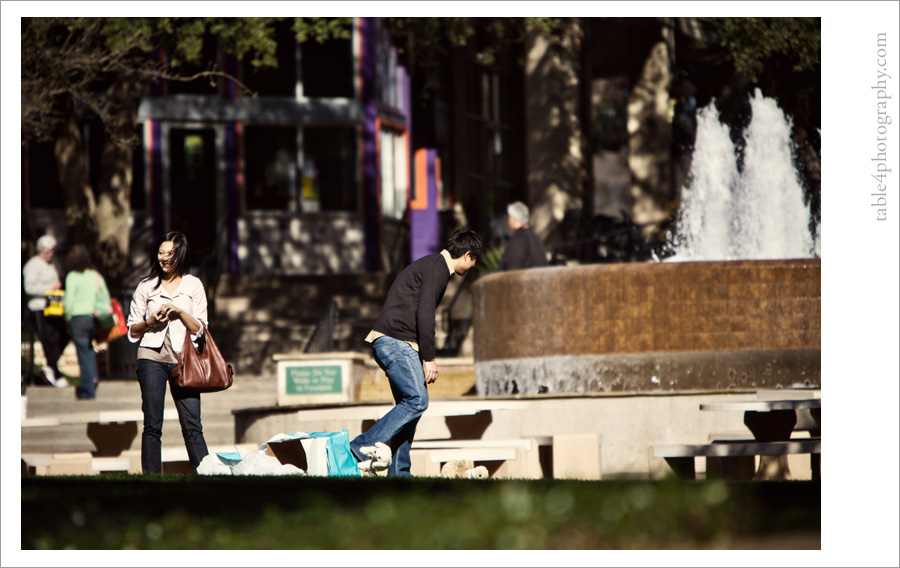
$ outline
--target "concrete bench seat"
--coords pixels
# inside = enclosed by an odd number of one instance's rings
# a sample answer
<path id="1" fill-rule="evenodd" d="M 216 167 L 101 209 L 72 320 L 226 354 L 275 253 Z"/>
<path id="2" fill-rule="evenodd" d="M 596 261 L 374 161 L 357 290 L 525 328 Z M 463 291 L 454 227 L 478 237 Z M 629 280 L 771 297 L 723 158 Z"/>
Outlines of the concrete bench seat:
<path id="1" fill-rule="evenodd" d="M 21 420 L 21 428 L 57 427 L 77 425 L 85 425 L 85 431 L 87 436 L 95 446 L 99 457 L 115 457 L 130 448 L 139 430 L 139 425 L 143 424 L 143 413 L 139 410 L 115 411 L 102 411 L 62 414 L 45 417 L 26 418 Z M 178 417 L 176 409 L 165 409 L 163 417 L 164 421 L 177 421 Z"/>
<path id="2" fill-rule="evenodd" d="M 492 477 L 539 478 L 543 476 L 538 447 L 550 445 L 552 441 L 549 436 L 539 438 L 456 440 L 415 440 L 411 447 L 412 473 L 419 476 L 440 476 L 442 464 L 456 460 L 469 460 L 473 462 L 503 462 L 488 469 L 494 469 Z"/>
<path id="3" fill-rule="evenodd" d="M 695 458 L 700 457 L 706 458 L 707 477 L 721 477 L 735 479 L 752 479 L 755 472 L 755 460 L 757 456 L 781 456 L 793 454 L 804 454 L 817 455 L 821 453 L 821 437 L 777 442 L 761 442 L 752 440 L 720 441 L 707 444 L 657 445 L 651 447 L 651 458 L 662 458 L 679 478 L 692 479 L 696 478 Z M 814 479 L 819 477 L 818 459 L 812 463 Z"/>
<path id="4" fill-rule="evenodd" d="M 536 445 L 547 445 L 552 444 L 552 437 L 546 436 L 547 437 L 513 439 L 503 440 L 482 439 L 474 440 L 414 440 L 412 445 L 413 449 L 427 449 L 480 448 L 507 447 L 520 447 L 530 450 Z"/>
<path id="5" fill-rule="evenodd" d="M 601 479 L 601 451 L 602 437 L 598 434 L 564 434 L 562 435 L 525 437 L 516 439 L 436 440 L 415 440 L 412 445 L 413 475 L 439 476 L 441 464 L 454 460 L 469 460 L 476 462 L 498 461 L 502 462 L 493 473 L 492 477 L 536 478 L 547 477 L 560 478 Z"/>
<path id="6" fill-rule="evenodd" d="M 235 439 L 239 442 L 253 441 L 266 438 L 277 432 L 311 432 L 348 430 L 353 437 L 367 430 L 393 408 L 394 404 L 342 404 L 308 408 L 298 407 L 270 409 L 245 409 L 233 411 L 235 422 Z M 472 399 L 468 400 L 433 400 L 417 426 L 416 439 L 478 439 L 491 422 L 500 414 L 531 410 L 532 402 L 525 400 L 497 400 Z"/>
<path id="7" fill-rule="evenodd" d="M 111 411 L 100 411 L 60 414 L 51 416 L 26 418 L 21 420 L 21 427 L 25 428 L 32 427 L 50 427 L 63 425 L 96 423 L 97 424 L 109 424 L 133 422 L 143 423 L 143 414 L 141 410 L 115 410 Z M 164 409 L 164 420 L 178 420 L 177 411 L 173 409 Z"/>
<path id="8" fill-rule="evenodd" d="M 107 472 L 141 473 L 141 450 L 126 450 L 114 457 L 101 456 L 90 452 L 69 452 L 49 454 L 21 454 L 23 474 L 38 475 L 89 475 Z M 191 473 L 186 448 L 181 447 L 162 447 L 161 456 L 163 466 L 163 473 Z M 235 445 L 207 446 L 210 454 L 235 452 Z M 258 450 L 258 446 L 247 444 L 239 444 L 241 448 L 254 453 Z"/>
<path id="9" fill-rule="evenodd" d="M 140 462 L 139 455 L 136 462 L 131 456 L 108 457 L 96 456 L 89 452 L 69 452 L 67 453 L 43 454 L 21 454 L 23 474 L 32 475 L 89 475 L 109 472 L 138 473 L 140 469 Z"/>
<path id="10" fill-rule="evenodd" d="M 162 473 L 181 473 L 188 474 L 193 473 L 189 461 L 186 448 L 183 446 L 162 447 L 161 452 L 161 458 L 163 469 Z M 224 453 L 231 453 L 235 452 L 237 446 L 252 453 L 256 453 L 259 449 L 258 445 L 248 444 L 234 444 L 232 445 L 208 445 L 207 447 L 209 454 Z M 127 450 L 121 455 L 132 458 L 137 466 L 135 473 L 141 473 L 140 464 L 140 450 Z"/>
<path id="11" fill-rule="evenodd" d="M 472 400 L 474 401 L 432 401 L 426 412 L 426 416 L 433 417 L 464 416 L 476 414 L 483 411 L 510 410 L 526 410 L 530 408 L 530 403 L 526 401 L 510 401 L 506 400 L 496 401 Z M 362 405 L 298 410 L 296 414 L 300 420 L 378 420 L 390 411 L 396 405 L 390 404 L 380 404 L 378 405 Z"/>
<path id="12" fill-rule="evenodd" d="M 806 399 L 821 399 L 821 388 L 815 387 L 805 387 L 801 388 L 775 389 L 762 389 L 757 392 L 757 400 L 780 400 L 791 399 L 795 400 Z"/>

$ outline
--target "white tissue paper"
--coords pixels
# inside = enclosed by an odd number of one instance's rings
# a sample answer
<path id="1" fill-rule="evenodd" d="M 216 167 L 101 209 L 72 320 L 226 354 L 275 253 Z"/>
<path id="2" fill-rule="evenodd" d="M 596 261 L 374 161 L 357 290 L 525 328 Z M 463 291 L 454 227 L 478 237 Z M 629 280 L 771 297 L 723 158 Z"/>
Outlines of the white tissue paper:
<path id="1" fill-rule="evenodd" d="M 288 464 L 281 464 L 277 458 L 263 454 L 255 453 L 248 453 L 244 459 L 233 467 L 232 471 L 234 475 L 276 475 L 303 474 L 304 472 L 295 466 Z"/>
<path id="2" fill-rule="evenodd" d="M 225 455 L 209 454 L 202 460 L 197 470 L 198 474 L 213 475 L 306 475 L 303 470 L 292 464 L 282 464 L 277 458 L 266 454 L 266 444 L 262 444 L 257 454 L 236 446 L 238 460 L 231 454 Z"/>
<path id="3" fill-rule="evenodd" d="M 204 457 L 197 469 L 197 473 L 203 475 L 232 475 L 232 466 L 222 461 L 216 453 L 211 453 Z"/>

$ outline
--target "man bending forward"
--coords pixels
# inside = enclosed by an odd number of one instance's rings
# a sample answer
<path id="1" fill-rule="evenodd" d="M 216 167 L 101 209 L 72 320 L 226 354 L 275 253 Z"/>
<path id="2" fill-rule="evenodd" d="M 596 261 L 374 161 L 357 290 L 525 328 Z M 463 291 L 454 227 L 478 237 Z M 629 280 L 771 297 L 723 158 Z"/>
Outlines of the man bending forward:
<path id="1" fill-rule="evenodd" d="M 377 469 L 379 463 L 389 463 L 388 475 L 410 475 L 410 448 L 418 421 L 427 408 L 429 400 L 427 386 L 438 379 L 438 367 L 435 361 L 435 312 L 445 292 L 451 276 L 455 274 L 463 275 L 472 268 L 483 249 L 483 242 L 480 236 L 470 229 L 458 229 L 449 237 L 446 248 L 439 253 L 426 256 L 412 263 L 401 272 L 389 290 L 382 312 L 366 339 L 373 346 L 374 358 L 389 379 L 395 406 L 366 432 L 351 441 L 350 447 L 363 470 Z M 385 455 L 388 449 L 384 444 L 390 440 L 391 456 Z"/>

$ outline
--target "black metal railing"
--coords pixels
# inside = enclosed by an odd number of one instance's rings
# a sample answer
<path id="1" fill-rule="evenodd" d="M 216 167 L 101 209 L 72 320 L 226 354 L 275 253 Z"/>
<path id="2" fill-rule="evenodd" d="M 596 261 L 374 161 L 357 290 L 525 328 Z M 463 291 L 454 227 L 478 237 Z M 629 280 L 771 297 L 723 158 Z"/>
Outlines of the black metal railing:
<path id="1" fill-rule="evenodd" d="M 647 241 L 636 236 L 647 227 L 659 225 L 659 221 L 640 224 L 627 223 L 627 225 L 556 246 L 551 249 L 551 264 L 558 264 L 565 261 L 565 257 L 574 256 L 583 263 L 623 262 L 657 259 L 667 256 L 665 251 L 666 243 L 661 240 Z M 574 255 L 570 253 L 566 254 L 566 251 L 575 251 Z"/>
<path id="2" fill-rule="evenodd" d="M 326 311 L 318 321 L 314 330 L 304 350 L 305 353 L 320 353 L 331 352 L 335 350 L 334 334 L 336 326 L 338 322 L 338 313 L 337 304 L 334 298 L 330 298 L 327 306 Z"/>
<path id="3" fill-rule="evenodd" d="M 457 354 L 471 324 L 471 318 L 457 318 L 455 321 L 452 316 L 453 309 L 458 300 L 465 290 L 467 290 L 466 284 L 473 271 L 471 270 L 463 275 L 458 286 L 455 291 L 448 304 L 441 312 L 441 328 L 446 333 L 444 344 L 439 350 L 442 354 L 453 355 Z"/>
<path id="4" fill-rule="evenodd" d="M 203 283 L 207 295 L 208 311 L 211 317 L 215 312 L 215 302 L 218 284 L 227 267 L 229 259 L 228 252 L 227 225 L 226 221 L 221 221 L 218 228 L 212 251 L 204 256 L 199 263 L 198 276 Z"/>

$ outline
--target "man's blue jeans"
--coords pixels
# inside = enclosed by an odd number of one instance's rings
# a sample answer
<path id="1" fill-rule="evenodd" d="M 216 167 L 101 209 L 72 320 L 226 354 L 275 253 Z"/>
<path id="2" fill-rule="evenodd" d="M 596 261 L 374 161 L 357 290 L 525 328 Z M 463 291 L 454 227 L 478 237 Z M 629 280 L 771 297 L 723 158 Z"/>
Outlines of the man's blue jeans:
<path id="1" fill-rule="evenodd" d="M 96 334 L 95 318 L 91 315 L 78 315 L 71 317 L 69 323 L 69 329 L 71 337 L 76 349 L 76 353 L 79 366 L 80 382 L 81 386 L 76 390 L 76 398 L 90 400 L 96 397 L 95 382 L 98 378 L 98 367 L 95 353 L 92 346 L 92 342 Z"/>
<path id="2" fill-rule="evenodd" d="M 197 392 L 183 390 L 171 382 L 171 373 L 176 364 L 138 358 L 138 375 L 141 391 L 144 420 L 142 436 L 141 459 L 143 473 L 162 473 L 161 452 L 161 437 L 164 415 L 166 385 L 171 383 L 171 390 L 191 466 L 195 471 L 204 457 L 209 453 L 203 434 L 200 416 L 200 396 Z"/>
<path id="3" fill-rule="evenodd" d="M 351 450 L 359 462 L 370 459 L 359 452 L 360 448 L 373 445 L 377 442 L 387 443 L 389 439 L 392 452 L 392 462 L 387 474 L 391 476 L 410 476 L 410 449 L 418 421 L 427 408 L 429 400 L 422 360 L 419 355 L 408 343 L 383 335 L 373 342 L 373 348 L 375 360 L 388 377 L 395 402 L 395 406 L 368 430 L 350 442 Z"/>

